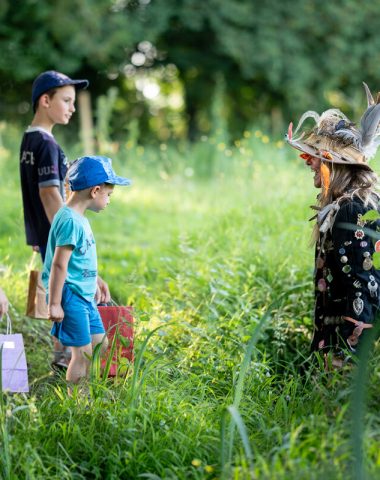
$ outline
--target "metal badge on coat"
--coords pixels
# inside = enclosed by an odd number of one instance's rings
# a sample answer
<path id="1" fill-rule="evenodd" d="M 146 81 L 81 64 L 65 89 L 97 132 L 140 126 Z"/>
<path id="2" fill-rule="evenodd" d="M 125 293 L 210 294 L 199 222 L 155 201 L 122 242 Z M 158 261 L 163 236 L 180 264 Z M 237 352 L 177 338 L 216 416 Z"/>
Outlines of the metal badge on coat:
<path id="1" fill-rule="evenodd" d="M 363 311 L 364 307 L 364 303 L 362 299 L 360 298 L 361 294 L 360 292 L 356 293 L 357 297 L 353 302 L 353 307 L 354 311 L 357 316 L 360 316 Z"/>

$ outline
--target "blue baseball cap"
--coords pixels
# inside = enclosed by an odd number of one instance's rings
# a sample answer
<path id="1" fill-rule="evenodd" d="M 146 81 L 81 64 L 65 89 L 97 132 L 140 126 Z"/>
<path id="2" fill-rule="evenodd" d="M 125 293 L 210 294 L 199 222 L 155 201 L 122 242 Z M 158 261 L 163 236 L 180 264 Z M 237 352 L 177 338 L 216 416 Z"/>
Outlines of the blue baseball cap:
<path id="1" fill-rule="evenodd" d="M 129 186 L 132 182 L 128 179 L 123 177 L 117 176 L 112 168 L 112 160 L 106 157 L 100 156 L 85 156 L 79 158 L 73 162 L 69 168 L 68 175 L 69 183 L 71 191 L 76 191 L 81 190 L 105 183 L 116 185 Z"/>
<path id="2" fill-rule="evenodd" d="M 78 89 L 85 89 L 89 85 L 89 81 L 85 79 L 77 79 L 79 80 L 72 79 L 66 75 L 56 71 L 46 71 L 37 76 L 33 83 L 32 88 L 32 101 L 33 109 L 35 110 L 37 100 L 39 99 L 41 95 L 52 89 L 62 87 L 68 85 L 72 85 Z"/>

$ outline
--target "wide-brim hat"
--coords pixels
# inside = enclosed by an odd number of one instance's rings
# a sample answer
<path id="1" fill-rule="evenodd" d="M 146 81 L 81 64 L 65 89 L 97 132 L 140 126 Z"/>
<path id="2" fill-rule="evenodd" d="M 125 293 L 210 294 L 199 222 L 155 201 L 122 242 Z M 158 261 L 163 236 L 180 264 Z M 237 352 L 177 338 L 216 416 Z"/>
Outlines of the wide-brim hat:
<path id="1" fill-rule="evenodd" d="M 379 94 L 376 103 L 374 100 L 366 84 L 364 84 L 367 95 L 368 107 L 362 116 L 359 129 L 339 109 L 329 109 L 320 115 L 313 111 L 308 111 L 303 114 L 293 134 L 291 122 L 285 139 L 287 143 L 298 150 L 327 162 L 359 167 L 370 170 L 369 161 L 375 154 L 380 143 L 379 134 L 380 113 Z M 316 124 L 313 129 L 300 132 L 302 126 L 307 118 L 313 118 Z"/>

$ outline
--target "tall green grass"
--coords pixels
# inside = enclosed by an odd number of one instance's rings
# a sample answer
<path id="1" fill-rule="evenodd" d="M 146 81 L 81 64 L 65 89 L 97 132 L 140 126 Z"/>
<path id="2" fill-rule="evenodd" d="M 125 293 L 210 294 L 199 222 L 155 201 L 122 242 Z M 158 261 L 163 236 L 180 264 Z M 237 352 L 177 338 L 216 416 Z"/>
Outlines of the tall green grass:
<path id="1" fill-rule="evenodd" d="M 153 150 L 126 143 L 113 155 L 116 172 L 134 179 L 133 187 L 115 190 L 110 207 L 99 215 L 89 214 L 97 243 L 100 273 L 109 283 L 114 299 L 120 304 L 133 304 L 136 324 L 135 364 L 126 376 L 114 380 L 96 377 L 97 364 L 90 384 L 91 398 L 76 393 L 68 398 L 64 379 L 51 374 L 48 358 L 51 351 L 48 323 L 24 317 L 30 249 L 25 245 L 18 177 L 18 132 L 10 130 L 4 135 L 0 161 L 2 212 L 0 231 L 1 284 L 11 300 L 14 330 L 24 334 L 31 386 L 31 394 L 1 396 L 1 430 L 0 477 L 6 479 L 117 479 L 121 478 L 176 479 L 286 479 L 355 478 L 353 472 L 373 479 L 380 474 L 378 399 L 378 347 L 368 362 L 368 397 L 352 401 L 352 373 L 325 373 L 316 365 L 305 368 L 312 325 L 312 276 L 313 252 L 310 243 L 311 226 L 307 221 L 315 196 L 311 176 L 296 156 L 258 131 L 248 132 L 231 147 L 210 138 L 193 145 L 163 145 Z M 352 422 L 354 402 L 362 407 L 362 430 Z M 360 469 L 355 461 L 355 442 L 363 442 Z M 68 154 L 72 159 L 80 148 L 73 147 Z"/>

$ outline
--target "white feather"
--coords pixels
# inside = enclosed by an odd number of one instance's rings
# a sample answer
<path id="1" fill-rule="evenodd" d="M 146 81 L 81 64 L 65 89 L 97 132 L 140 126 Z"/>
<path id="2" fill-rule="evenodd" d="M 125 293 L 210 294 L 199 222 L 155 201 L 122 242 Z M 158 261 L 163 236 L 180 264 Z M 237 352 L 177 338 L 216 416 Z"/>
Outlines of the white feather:
<path id="1" fill-rule="evenodd" d="M 313 118 L 317 124 L 318 122 L 320 117 L 318 113 L 314 111 L 306 111 L 301 117 L 295 130 L 293 136 L 295 137 L 298 131 L 306 119 L 311 118 Z"/>

